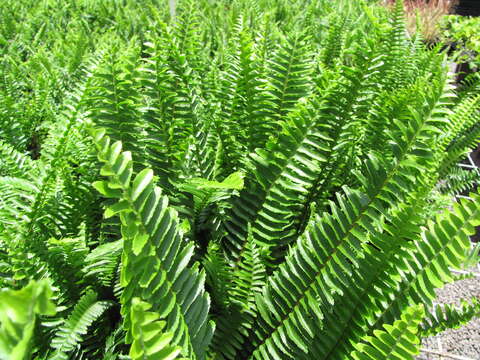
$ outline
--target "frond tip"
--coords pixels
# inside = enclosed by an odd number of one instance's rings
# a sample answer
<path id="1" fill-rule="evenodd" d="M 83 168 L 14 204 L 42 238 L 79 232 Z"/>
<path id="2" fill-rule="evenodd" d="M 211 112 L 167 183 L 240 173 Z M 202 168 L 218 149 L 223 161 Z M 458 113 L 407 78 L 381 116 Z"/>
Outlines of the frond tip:
<path id="1" fill-rule="evenodd" d="M 134 298 L 132 302 L 131 313 L 133 342 L 130 349 L 129 355 L 132 360 L 171 360 L 176 359 L 182 349 L 177 346 L 171 346 L 170 343 L 174 335 L 170 332 L 164 333 L 165 322 L 159 321 L 160 314 L 150 311 L 151 305 L 142 301 L 138 298 Z"/>
<path id="2" fill-rule="evenodd" d="M 457 328 L 467 323 L 476 317 L 480 317 L 480 301 L 473 297 L 470 303 L 464 300 L 459 308 L 449 304 L 435 306 L 432 311 L 427 313 L 426 319 L 423 323 L 421 332 L 422 336 L 432 336 L 451 328 Z"/>
<path id="3" fill-rule="evenodd" d="M 414 306 L 407 309 L 400 320 L 395 321 L 393 325 L 384 324 L 385 331 L 381 330 L 374 330 L 374 336 L 365 338 L 366 342 L 358 343 L 355 347 L 357 350 L 351 353 L 352 358 L 356 360 L 396 360 L 400 359 L 405 360 L 414 360 L 416 355 L 418 355 L 420 341 L 417 335 L 419 325 L 424 315 L 424 311 L 423 306 Z"/>
<path id="4" fill-rule="evenodd" d="M 55 338 L 52 341 L 52 347 L 56 349 L 55 355 L 52 358 L 52 360 L 65 360 L 69 358 L 68 353 L 74 350 L 82 342 L 82 336 L 86 335 L 89 327 L 110 307 L 111 303 L 108 301 L 97 301 L 97 294 L 92 291 L 88 291 L 77 303 L 69 317 L 65 321 L 63 326 L 59 328 Z"/>

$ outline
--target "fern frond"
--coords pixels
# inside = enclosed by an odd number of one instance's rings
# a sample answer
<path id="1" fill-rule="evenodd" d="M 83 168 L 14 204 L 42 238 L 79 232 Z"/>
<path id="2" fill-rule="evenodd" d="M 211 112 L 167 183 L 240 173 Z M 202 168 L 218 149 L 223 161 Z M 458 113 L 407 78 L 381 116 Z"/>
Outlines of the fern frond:
<path id="1" fill-rule="evenodd" d="M 103 244 L 97 247 L 88 254 L 84 259 L 85 265 L 82 270 L 85 274 L 86 277 L 91 276 L 98 279 L 102 285 L 107 287 L 111 286 L 117 269 L 119 265 L 123 244 L 121 239 L 115 241 Z"/>
<path id="2" fill-rule="evenodd" d="M 364 65 L 357 69 L 344 66 L 340 69 L 333 82 L 333 86 L 317 91 L 322 91 L 321 98 L 323 105 L 319 110 L 319 123 L 324 125 L 329 141 L 325 144 L 327 148 L 325 164 L 316 175 L 314 182 L 304 203 L 302 217 L 308 212 L 309 203 L 315 202 L 320 205 L 331 192 L 332 188 L 338 189 L 343 185 L 348 185 L 352 172 L 358 165 L 351 162 L 359 155 L 363 155 L 356 144 L 361 144 L 367 130 L 363 119 L 369 111 L 367 104 L 380 94 L 381 90 L 376 83 L 375 80 L 379 74 L 379 68 L 382 63 L 382 59 L 372 52 L 364 60 Z M 329 73 L 324 75 L 329 81 Z"/>
<path id="3" fill-rule="evenodd" d="M 122 356 L 126 356 L 126 352 L 122 352 L 124 345 L 124 332 L 121 326 L 117 327 L 108 337 L 105 342 L 105 346 L 103 350 L 103 360 L 119 360 Z"/>
<path id="4" fill-rule="evenodd" d="M 321 59 L 324 64 L 328 67 L 334 67 L 341 57 L 342 52 L 344 51 L 345 41 L 346 29 L 349 24 L 349 19 L 343 15 L 335 14 L 331 17 L 327 36 L 323 42 L 323 49 Z"/>
<path id="5" fill-rule="evenodd" d="M 30 157 L 22 153 L 18 152 L 15 148 L 0 140 L 0 156 L 1 160 L 0 165 L 0 176 L 25 177 L 26 174 L 30 174 L 34 175 L 36 168 L 35 164 Z"/>
<path id="6" fill-rule="evenodd" d="M 244 174 L 239 172 L 231 174 L 221 182 L 197 178 L 188 179 L 182 183 L 175 185 L 179 190 L 189 195 L 189 202 L 181 202 L 181 206 L 177 206 L 178 210 L 189 218 L 193 236 L 200 238 L 205 237 L 201 233 L 210 232 L 214 233 L 219 223 L 218 214 L 222 214 L 228 206 L 228 199 L 234 196 L 238 195 L 239 191 L 243 189 L 244 185 Z M 200 247 L 200 251 L 204 251 L 206 247 L 205 244 L 197 243 Z"/>
<path id="7" fill-rule="evenodd" d="M 453 195 L 457 195 L 463 193 L 472 191 L 480 182 L 480 172 L 476 169 L 464 169 L 459 166 L 452 168 L 449 173 L 444 176 L 440 185 L 440 191 L 449 194 Z"/>
<path id="8" fill-rule="evenodd" d="M 168 66 L 168 48 L 164 42 L 156 41 L 149 41 L 144 44 L 144 52 L 149 56 L 142 60 L 142 66 L 138 69 L 139 73 L 139 80 L 143 87 L 143 93 L 147 96 L 145 107 L 142 111 L 146 127 L 146 133 L 144 141 L 147 160 L 152 168 L 160 177 L 159 181 L 164 189 L 171 189 L 170 182 L 177 178 L 176 169 L 176 165 L 178 154 L 182 149 L 183 144 L 178 142 L 177 138 L 174 134 L 177 126 L 171 113 L 176 113 L 172 103 L 176 95 L 174 87 L 175 79 Z M 165 37 L 170 34 L 160 26 Z"/>
<path id="9" fill-rule="evenodd" d="M 328 139 L 324 134 L 323 128 L 316 123 L 318 118 L 315 114 L 315 106 L 322 106 L 314 101 L 294 112 L 285 123 L 278 139 L 270 141 L 266 149 L 259 149 L 249 157 L 249 167 L 255 177 L 246 180 L 245 189 L 241 191 L 240 197 L 232 199 L 232 207 L 223 225 L 227 232 L 223 245 L 234 262 L 239 259 L 246 243 L 248 227 L 251 222 L 254 241 L 260 246 L 279 250 L 291 241 L 295 232 L 294 224 L 296 220 L 295 215 L 313 182 L 318 171 L 325 159 L 329 148 L 324 145 Z M 282 251 L 277 255 L 280 259 Z"/>
<path id="10" fill-rule="evenodd" d="M 219 245 L 213 242 L 211 242 L 202 263 L 206 272 L 206 284 L 212 297 L 212 307 L 216 307 L 221 314 L 230 306 L 231 301 L 230 296 L 231 289 L 233 285 L 233 280 L 234 276 L 229 265 L 224 256 Z M 218 328 L 218 323 L 217 326 L 214 338 L 217 336 Z"/>
<path id="11" fill-rule="evenodd" d="M 448 329 L 455 329 L 466 324 L 473 319 L 480 316 L 480 301 L 476 298 L 472 298 L 470 302 L 462 300 L 460 308 L 452 304 L 437 304 L 429 311 L 427 311 L 426 318 L 422 325 L 421 332 L 421 336 L 433 336 Z"/>
<path id="12" fill-rule="evenodd" d="M 210 111 L 205 105 L 205 101 L 201 92 L 201 79 L 179 48 L 174 37 L 168 32 L 164 30 L 167 45 L 154 44 L 150 51 L 153 56 L 142 71 L 155 74 L 157 78 L 154 82 L 146 83 L 148 91 L 152 96 L 152 107 L 148 107 L 146 111 L 146 119 L 152 133 L 146 136 L 145 143 L 154 147 L 148 153 L 153 165 L 159 168 L 160 174 L 165 173 L 168 177 L 161 180 L 167 190 L 171 188 L 170 179 L 177 182 L 178 178 L 199 177 L 212 179 L 216 165 L 218 148 L 214 145 L 218 142 L 216 135 L 212 128 L 212 123 Z"/>
<path id="13" fill-rule="evenodd" d="M 423 307 L 419 306 L 408 308 L 402 315 L 401 320 L 397 320 L 392 325 L 384 324 L 384 330 L 377 330 L 372 337 L 368 337 L 364 339 L 365 343 L 359 343 L 354 346 L 357 350 L 351 354 L 352 358 L 356 360 L 382 360 L 395 359 L 414 360 L 415 356 L 419 354 L 420 340 L 417 334 L 419 325 L 424 315 Z"/>
<path id="14" fill-rule="evenodd" d="M 245 27 L 243 18 L 239 18 L 236 25 L 231 47 L 227 53 L 227 69 L 219 74 L 222 84 L 217 96 L 221 102 L 219 112 L 215 119 L 215 126 L 223 145 L 224 151 L 224 167 L 227 172 L 241 167 L 242 153 L 247 150 L 253 150 L 257 145 L 250 140 L 256 135 L 252 124 L 261 94 L 260 88 L 261 84 L 258 71 L 259 61 L 251 34 Z"/>
<path id="15" fill-rule="evenodd" d="M 117 52 L 122 50 L 114 49 L 110 53 L 105 56 L 104 62 L 95 73 L 86 106 L 99 126 L 105 127 L 113 139 L 121 141 L 128 150 L 136 152 L 140 151 L 140 142 L 139 140 L 142 136 L 141 116 L 138 106 L 140 97 L 136 80 L 136 70 L 138 59 L 138 51 L 131 51 L 126 53 L 121 60 L 117 59 Z"/>
<path id="16" fill-rule="evenodd" d="M 391 20 L 391 28 L 389 32 L 389 38 L 386 43 L 384 52 L 387 54 L 386 66 L 388 69 L 388 74 L 384 80 L 390 88 L 400 87 L 408 82 L 404 72 L 409 68 L 408 61 L 408 49 L 407 32 L 405 22 L 404 0 L 396 0 Z"/>
<path id="17" fill-rule="evenodd" d="M 266 269 L 260 249 L 255 243 L 252 234 L 250 227 L 246 248 L 243 252 L 237 268 L 231 275 L 231 283 L 225 291 L 227 298 L 227 306 L 219 315 L 217 321 L 217 326 L 212 343 L 212 348 L 214 352 L 222 356 L 226 359 L 236 359 L 249 344 L 243 344 L 247 341 L 249 332 L 252 331 L 252 324 L 257 316 L 255 300 L 256 296 L 260 294 L 267 277 Z"/>
<path id="18" fill-rule="evenodd" d="M 78 302 L 75 306 L 72 312 L 57 332 L 55 338 L 52 339 L 51 346 L 56 352 L 52 355 L 52 359 L 59 360 L 65 360 L 69 359 L 69 353 L 73 351 L 81 345 L 82 337 L 86 335 L 90 326 L 113 304 L 107 301 L 97 301 L 97 294 L 92 291 L 88 291 Z"/>
<path id="19" fill-rule="evenodd" d="M 299 99 L 308 95 L 312 88 L 311 79 L 312 65 L 311 67 L 312 55 L 309 46 L 308 38 L 305 34 L 299 33 L 295 33 L 291 36 L 281 40 L 281 44 L 273 53 L 267 64 L 268 68 L 266 83 L 264 90 L 265 94 L 258 107 L 251 122 L 250 129 L 252 136 L 249 142 L 254 148 L 261 148 L 265 144 L 269 137 L 273 135 L 280 129 L 281 121 L 283 121 L 288 113 L 292 111 Z"/>
<path id="20" fill-rule="evenodd" d="M 62 296 L 66 297 L 74 302 L 79 298 L 78 289 L 84 286 L 85 282 L 82 276 L 82 271 L 85 264 L 84 259 L 88 252 L 83 235 L 76 238 L 64 238 L 59 240 L 52 238 L 48 240 L 46 245 L 48 250 L 46 256 L 48 263 L 48 267 L 50 275 L 56 286 L 60 288 Z M 62 273 L 62 277 L 57 275 Z"/>
<path id="21" fill-rule="evenodd" d="M 138 298 L 134 298 L 132 302 L 131 312 L 132 324 L 132 331 L 133 341 L 130 350 L 129 355 L 132 360 L 172 360 L 176 359 L 182 349 L 177 346 L 171 346 L 170 343 L 174 337 L 173 333 L 164 333 L 165 322 L 160 321 L 160 314 L 150 311 L 151 305 L 142 301 Z"/>
<path id="22" fill-rule="evenodd" d="M 465 97 L 453 110 L 453 114 L 450 118 L 450 125 L 448 131 L 442 139 L 441 147 L 442 145 L 445 153 L 439 166 L 440 178 L 444 177 L 457 163 L 461 161 L 463 156 L 471 150 L 476 147 L 480 138 L 480 127 L 478 124 L 480 120 L 480 96 Z"/>
<path id="23" fill-rule="evenodd" d="M 150 303 L 152 307 L 167 323 L 166 328 L 174 334 L 173 343 L 181 346 L 183 355 L 201 359 L 205 358 L 205 350 L 213 333 L 213 326 L 208 320 L 209 298 L 204 289 L 205 273 L 198 270 L 198 265 L 187 267 L 193 251 L 193 244 L 184 242 L 179 233 L 179 225 L 177 213 L 168 206 L 168 200 L 154 184 L 153 172 L 148 169 L 142 170 L 132 181 L 133 167 L 130 152 L 121 152 L 121 142 L 111 144 L 103 129 L 91 132 L 98 150 L 98 158 L 103 164 L 101 174 L 108 176 L 110 180 L 95 182 L 95 186 L 100 193 L 109 198 L 118 199 L 116 203 L 108 207 L 105 214 L 107 218 L 119 214 L 121 219 L 123 243 L 121 284 L 124 288 L 121 296 L 122 312 L 124 319 L 124 329 L 130 330 L 133 319 L 129 316 L 133 297 L 139 297 Z M 132 341 L 132 332 L 128 331 L 127 336 L 128 343 Z"/>

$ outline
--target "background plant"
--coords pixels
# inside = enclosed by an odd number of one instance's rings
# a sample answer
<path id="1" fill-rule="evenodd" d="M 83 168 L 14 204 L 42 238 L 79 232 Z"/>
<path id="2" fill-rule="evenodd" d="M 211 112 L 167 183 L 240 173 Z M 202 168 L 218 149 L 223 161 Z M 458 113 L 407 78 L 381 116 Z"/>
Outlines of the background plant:
<path id="1" fill-rule="evenodd" d="M 421 33 L 426 41 L 434 43 L 438 41 L 442 38 L 442 32 L 439 27 L 446 15 L 450 14 L 454 7 L 458 2 L 458 0 L 407 0 L 403 2 L 406 14 L 406 22 L 407 28 L 410 34 Z M 395 0 L 384 1 L 391 6 L 395 3 Z"/>
<path id="2" fill-rule="evenodd" d="M 480 62 L 479 54 L 480 50 L 480 38 L 477 31 L 480 21 L 478 18 L 470 17 L 448 16 L 442 20 L 442 27 L 444 34 L 444 38 L 449 40 L 455 42 L 458 48 L 464 47 L 464 51 L 471 54 L 465 54 L 468 60 L 473 63 L 474 67 L 478 67 L 478 63 Z"/>

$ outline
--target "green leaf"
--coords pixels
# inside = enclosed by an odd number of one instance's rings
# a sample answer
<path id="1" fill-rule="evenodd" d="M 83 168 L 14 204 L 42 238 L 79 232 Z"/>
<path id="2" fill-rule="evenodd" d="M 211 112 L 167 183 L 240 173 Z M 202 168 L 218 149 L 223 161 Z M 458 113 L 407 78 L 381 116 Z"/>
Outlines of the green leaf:
<path id="1" fill-rule="evenodd" d="M 149 311 L 151 305 L 142 301 L 138 298 L 133 298 L 132 303 L 131 312 L 133 341 L 130 350 L 129 355 L 132 360 L 171 360 L 176 359 L 180 352 L 181 348 L 177 346 L 171 346 L 170 343 L 173 338 L 173 333 L 164 333 L 165 322 L 161 321 L 159 314 Z"/>
<path id="2" fill-rule="evenodd" d="M 42 315 L 51 316 L 56 314 L 56 308 L 51 300 L 52 296 L 52 292 L 48 280 L 42 280 L 37 282 L 32 281 L 25 287 L 19 290 L 0 289 L 0 359 L 5 360 L 29 360 L 32 349 L 31 341 L 37 315 Z"/>

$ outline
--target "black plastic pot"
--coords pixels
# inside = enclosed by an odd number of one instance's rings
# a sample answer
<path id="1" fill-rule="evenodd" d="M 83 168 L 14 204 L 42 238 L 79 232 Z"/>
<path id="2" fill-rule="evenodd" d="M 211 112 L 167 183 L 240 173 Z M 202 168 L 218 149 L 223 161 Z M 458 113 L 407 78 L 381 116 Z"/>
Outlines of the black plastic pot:
<path id="1" fill-rule="evenodd" d="M 480 1 L 478 0 L 460 0 L 458 4 L 455 9 L 455 13 L 459 15 L 466 16 L 480 16 Z"/>

